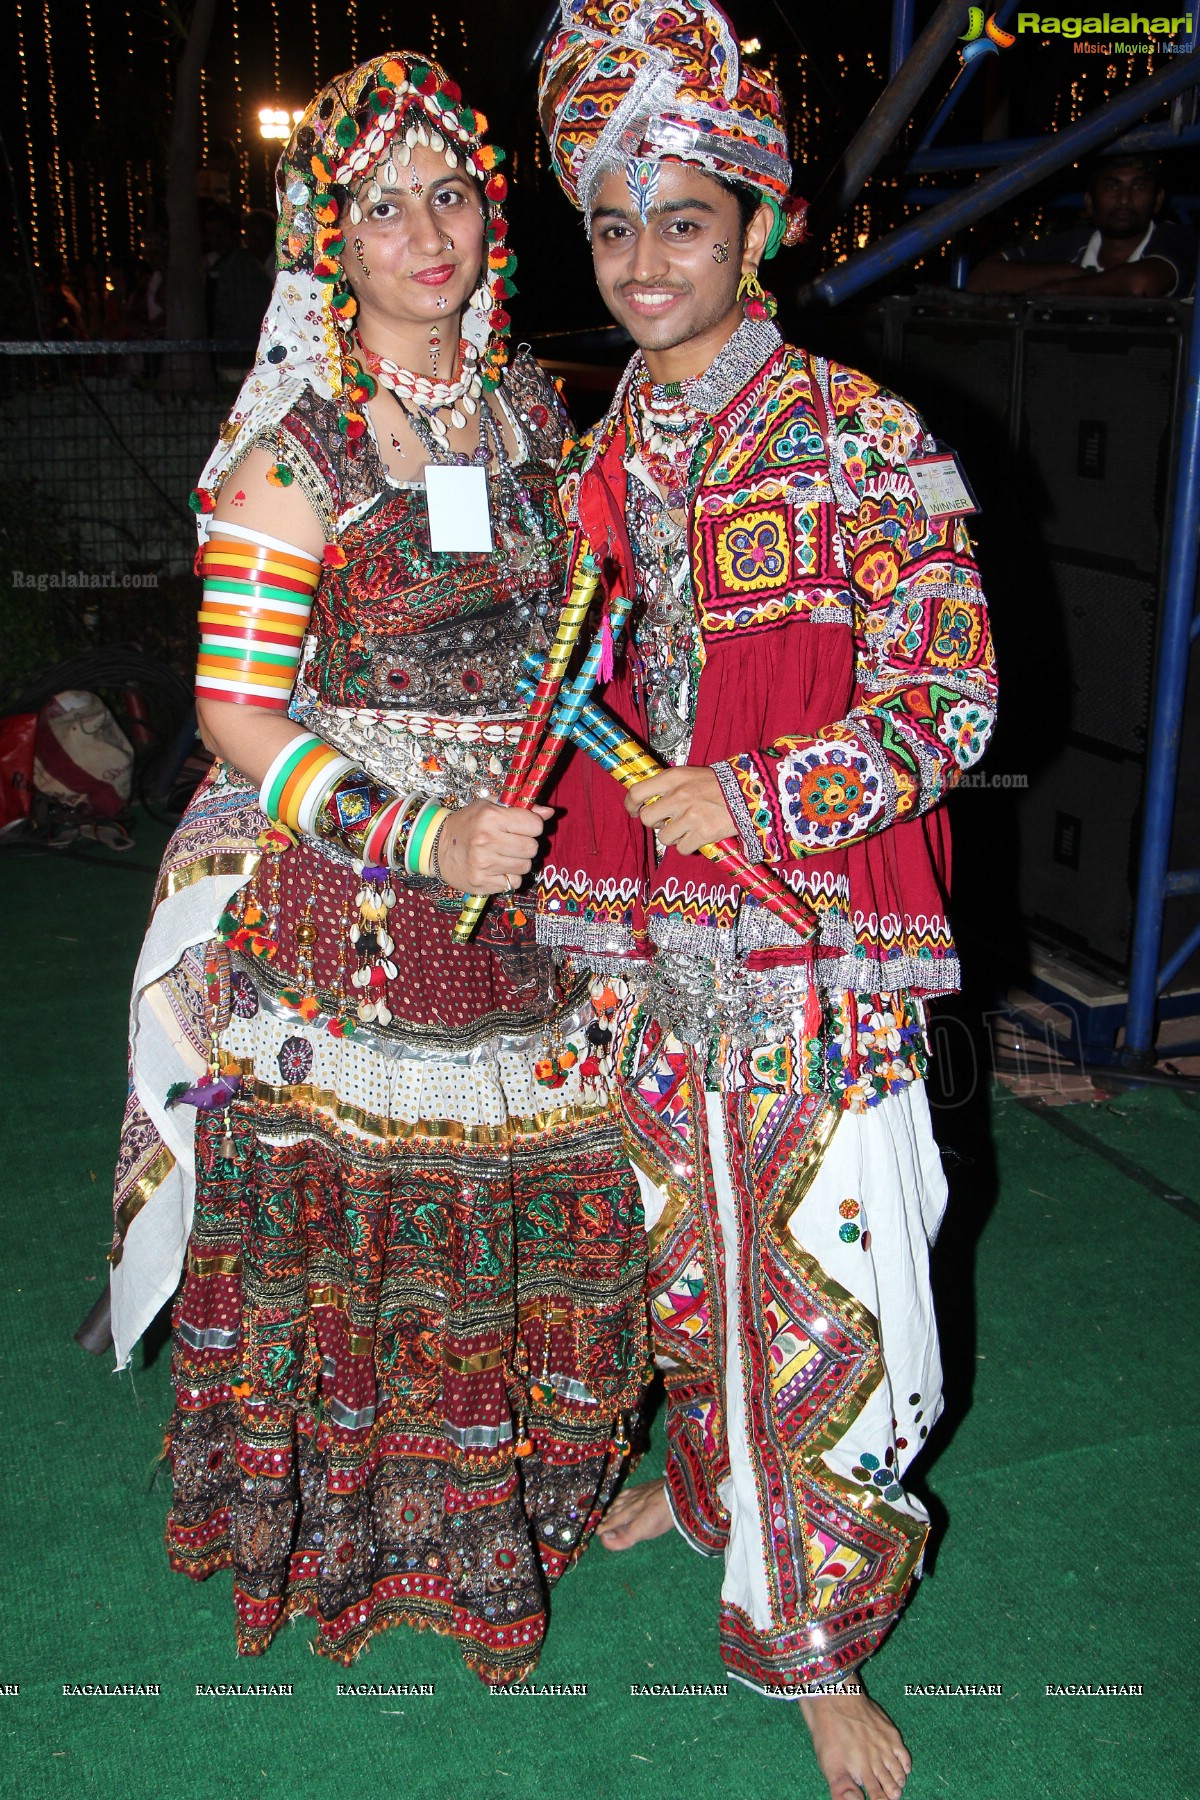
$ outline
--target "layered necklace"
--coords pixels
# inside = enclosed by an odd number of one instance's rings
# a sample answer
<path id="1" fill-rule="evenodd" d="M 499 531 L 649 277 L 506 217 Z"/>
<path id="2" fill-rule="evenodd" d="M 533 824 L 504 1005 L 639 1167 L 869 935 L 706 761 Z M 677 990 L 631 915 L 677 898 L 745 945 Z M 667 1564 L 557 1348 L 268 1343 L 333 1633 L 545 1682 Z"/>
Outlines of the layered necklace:
<path id="1" fill-rule="evenodd" d="M 414 419 L 422 418 L 440 451 L 449 450 L 449 428 L 462 429 L 468 417 L 478 412 L 482 390 L 479 349 L 464 337 L 459 343 L 461 374 L 455 382 L 448 382 L 420 375 L 368 349 L 359 338 L 358 347 L 369 373 L 398 398 Z"/>
<path id="2" fill-rule="evenodd" d="M 689 754 L 699 682 L 706 657 L 695 610 L 686 521 L 711 441 L 705 428 L 767 363 L 782 341 L 773 323 L 744 319 L 704 373 L 679 382 L 655 384 L 643 362 L 635 367 L 627 394 L 630 422 L 643 468 L 657 492 L 637 481 L 631 488 L 630 530 L 635 542 L 641 612 L 635 635 L 643 676 L 651 746 L 663 760 L 679 765 Z"/>
<path id="3" fill-rule="evenodd" d="M 646 467 L 658 483 L 668 507 L 677 510 L 687 506 L 695 476 L 692 465 L 704 419 L 703 412 L 688 402 L 684 383 L 653 384 L 648 372 L 644 371 L 634 384 L 633 398 L 636 415 L 638 441 Z"/>
<path id="4" fill-rule="evenodd" d="M 643 678 L 651 746 L 664 761 L 675 764 L 686 760 L 691 739 L 696 692 L 704 658 L 692 597 L 685 517 L 695 486 L 706 415 L 690 403 L 681 383 L 653 384 L 644 368 L 632 384 L 632 421 L 641 462 L 657 493 L 637 482 L 631 489 L 630 529 L 635 544 L 641 611 L 636 638 Z"/>

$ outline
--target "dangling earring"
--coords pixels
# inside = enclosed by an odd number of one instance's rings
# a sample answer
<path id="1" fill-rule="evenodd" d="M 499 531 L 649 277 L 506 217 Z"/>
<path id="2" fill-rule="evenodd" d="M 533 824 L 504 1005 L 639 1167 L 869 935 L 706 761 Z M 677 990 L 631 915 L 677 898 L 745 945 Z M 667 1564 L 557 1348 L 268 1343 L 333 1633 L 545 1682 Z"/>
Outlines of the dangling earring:
<path id="1" fill-rule="evenodd" d="M 370 271 L 365 261 L 363 240 L 357 236 L 353 239 L 353 247 L 367 279 L 370 279 Z"/>
<path id="2" fill-rule="evenodd" d="M 462 327 L 462 337 L 482 353 L 487 347 L 491 330 L 490 317 L 493 302 L 484 275 L 479 288 L 472 294 Z"/>
<path id="3" fill-rule="evenodd" d="M 761 286 L 756 269 L 749 269 L 742 272 L 737 292 L 737 300 L 742 303 L 744 315 L 747 319 L 758 321 L 773 319 L 777 312 L 777 300 Z"/>

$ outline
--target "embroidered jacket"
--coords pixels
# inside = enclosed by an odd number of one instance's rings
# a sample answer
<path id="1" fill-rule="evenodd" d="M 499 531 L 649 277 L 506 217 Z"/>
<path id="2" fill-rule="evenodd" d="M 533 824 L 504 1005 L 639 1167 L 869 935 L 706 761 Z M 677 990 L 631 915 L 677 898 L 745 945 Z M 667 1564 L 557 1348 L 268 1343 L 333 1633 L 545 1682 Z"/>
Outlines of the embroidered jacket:
<path id="1" fill-rule="evenodd" d="M 945 913 L 950 851 L 942 797 L 981 755 L 995 719 L 995 671 L 986 607 L 962 520 L 927 518 L 906 462 L 933 444 L 916 412 L 865 376 L 783 344 L 773 327 L 741 327 L 706 376 L 716 403 L 706 424 L 688 522 L 693 596 L 703 649 L 688 762 L 715 767 L 747 853 L 771 864 L 819 913 L 816 977 L 823 990 L 946 992 L 958 985 L 958 966 Z M 628 966 L 664 950 L 723 964 L 796 945 L 795 934 L 703 860 L 668 849 L 656 864 L 650 835 L 627 817 L 617 784 L 576 753 L 550 797 L 562 809 L 543 878 L 539 925 L 543 938 L 607 968 Z M 564 508 L 595 537 L 600 519 L 625 512 L 635 425 L 629 393 L 636 357 L 603 421 L 563 468 Z M 600 699 L 645 743 L 647 724 L 636 656 L 626 653 Z M 607 529 L 607 556 L 626 584 L 635 580 L 627 537 Z"/>

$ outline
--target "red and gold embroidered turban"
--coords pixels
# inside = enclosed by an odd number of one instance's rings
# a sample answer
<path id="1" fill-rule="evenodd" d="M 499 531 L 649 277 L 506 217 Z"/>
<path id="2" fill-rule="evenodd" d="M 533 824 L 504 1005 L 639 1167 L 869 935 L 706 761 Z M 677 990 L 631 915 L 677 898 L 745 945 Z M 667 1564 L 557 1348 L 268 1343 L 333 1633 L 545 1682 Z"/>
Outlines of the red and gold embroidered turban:
<path id="1" fill-rule="evenodd" d="M 562 24 L 547 48 L 540 73 L 539 111 L 557 176 L 570 201 L 589 216 L 602 173 L 610 169 L 636 170 L 651 170 L 664 158 L 694 164 L 715 176 L 746 185 L 772 207 L 777 219 L 766 254 L 800 235 L 800 219 L 789 195 L 792 174 L 784 109 L 777 84 L 767 72 L 741 62 L 732 24 L 713 0 L 561 0 Z"/>

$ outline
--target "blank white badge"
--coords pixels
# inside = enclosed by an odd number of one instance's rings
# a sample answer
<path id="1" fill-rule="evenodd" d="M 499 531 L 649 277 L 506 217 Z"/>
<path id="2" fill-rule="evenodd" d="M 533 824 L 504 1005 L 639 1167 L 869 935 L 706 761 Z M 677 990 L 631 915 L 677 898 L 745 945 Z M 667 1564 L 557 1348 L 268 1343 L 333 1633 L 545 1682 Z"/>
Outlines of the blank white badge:
<path id="1" fill-rule="evenodd" d="M 477 466 L 427 465 L 424 470 L 431 549 L 436 552 L 490 552 L 493 546 L 485 470 Z"/>

